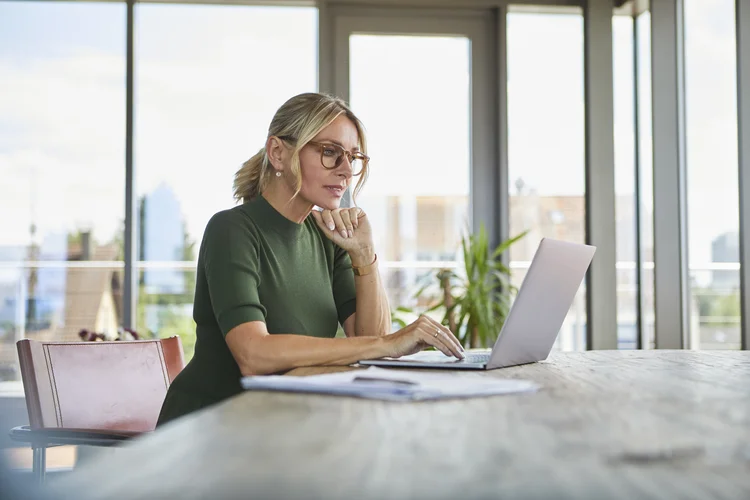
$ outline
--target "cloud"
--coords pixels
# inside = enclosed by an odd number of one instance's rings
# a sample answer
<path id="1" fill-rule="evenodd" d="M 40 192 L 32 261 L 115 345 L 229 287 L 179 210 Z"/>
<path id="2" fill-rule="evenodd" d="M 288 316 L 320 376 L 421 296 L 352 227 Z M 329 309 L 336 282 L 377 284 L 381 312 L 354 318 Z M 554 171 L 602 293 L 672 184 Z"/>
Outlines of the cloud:
<path id="1" fill-rule="evenodd" d="M 139 194 L 168 179 L 181 203 L 192 234 L 199 235 L 211 213 L 231 205 L 231 181 L 236 168 L 262 145 L 269 121 L 277 107 L 289 96 L 316 87 L 316 10 L 139 4 L 136 73 L 135 155 Z M 93 224 L 96 233 L 108 237 L 117 230 L 124 211 L 125 54 L 100 50 L 93 39 L 90 45 L 29 58 L 0 57 L 0 172 L 11 181 L 0 184 L 0 211 L 13 214 L 0 237 L 0 245 L 25 240 L 32 214 L 42 228 L 55 230 Z M 468 41 L 457 38 L 355 37 L 352 42 L 353 105 L 370 132 L 373 167 L 366 194 L 466 194 L 469 188 Z M 584 194 L 583 38 L 581 16 L 509 15 L 510 179 L 522 177 L 542 194 Z M 690 235 L 692 256 L 708 258 L 710 240 L 720 232 L 737 227 L 736 189 L 737 181 L 733 19 L 732 0 L 686 1 L 687 36 L 689 189 L 692 202 Z M 632 162 L 632 117 L 620 111 L 617 116 L 618 165 Z M 626 167 L 617 173 L 618 192 L 628 191 Z"/>
<path id="2" fill-rule="evenodd" d="M 232 205 L 231 184 L 235 169 L 262 145 L 271 116 L 282 102 L 298 92 L 314 90 L 317 73 L 313 9 L 271 9 L 259 15 L 259 9 L 193 9 L 183 6 L 138 6 L 140 36 L 135 77 L 135 163 L 139 194 L 150 191 L 160 182 L 168 179 L 181 202 L 191 233 L 199 235 L 211 214 Z M 0 211 L 18 214 L 0 237 L 0 245 L 26 242 L 32 217 L 44 231 L 74 230 L 78 226 L 93 226 L 98 239 L 110 239 L 118 229 L 124 215 L 125 77 L 124 53 L 106 53 L 86 46 L 21 60 L 12 57 L 0 58 L 0 130 L 6 131 L 0 151 L 0 171 L 14 180 L 0 186 Z M 269 46 L 274 45 L 279 61 L 296 61 L 294 65 L 284 63 L 272 78 L 263 75 Z M 283 19 L 298 31 L 281 44 L 277 27 Z M 194 22 L 206 17 L 226 21 L 203 24 L 205 28 L 197 37 Z M 193 13 L 182 24 L 174 19 L 187 10 Z"/>

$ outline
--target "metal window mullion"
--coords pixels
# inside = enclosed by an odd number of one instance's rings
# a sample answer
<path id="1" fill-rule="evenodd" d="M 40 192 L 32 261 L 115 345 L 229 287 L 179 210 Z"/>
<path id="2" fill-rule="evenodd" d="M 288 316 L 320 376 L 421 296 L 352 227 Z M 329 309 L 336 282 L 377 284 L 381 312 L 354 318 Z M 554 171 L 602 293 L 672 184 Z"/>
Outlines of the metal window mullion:
<path id="1" fill-rule="evenodd" d="M 741 305 L 741 345 L 744 350 L 750 349 L 750 288 L 750 265 L 747 258 L 750 254 L 750 6 L 746 0 L 736 0 L 736 39 L 738 136 L 740 223 L 740 259 Z"/>
<path id="2" fill-rule="evenodd" d="M 636 335 L 637 349 L 644 349 L 643 328 L 643 299 L 642 281 L 643 266 L 641 229 L 642 231 L 641 216 L 641 168 L 640 155 L 641 151 L 640 142 L 640 112 L 639 107 L 640 103 L 639 80 L 640 73 L 639 68 L 640 61 L 639 56 L 639 33 L 637 15 L 631 17 L 633 25 L 633 59 L 634 135 L 634 208 L 635 230 L 635 251 L 636 271 L 635 275 L 636 295 Z"/>
<path id="3" fill-rule="evenodd" d="M 325 0 L 320 0 L 317 2 L 318 16 L 318 32 L 317 36 L 318 44 L 318 58 L 317 62 L 318 76 L 317 83 L 318 87 L 318 91 L 322 93 L 335 94 L 333 81 L 334 75 L 334 36 L 332 31 L 333 21 L 332 11 L 328 4 Z"/>
<path id="4" fill-rule="evenodd" d="M 137 225 L 135 194 L 135 179 L 133 159 L 134 105 L 134 8 L 135 0 L 127 0 L 126 8 L 127 12 L 126 47 L 126 102 L 125 165 L 125 212 L 124 235 L 124 269 L 122 326 L 126 328 L 135 328 L 135 315 L 137 300 L 137 271 L 135 267 L 135 262 L 137 258 L 137 239 L 136 235 Z"/>
<path id="5" fill-rule="evenodd" d="M 612 3 L 607 0 L 589 0 L 584 7 L 585 128 L 586 236 L 587 243 L 598 247 L 587 276 L 587 349 L 617 349 L 617 339 L 616 254 L 614 160 L 614 121 Z"/>
<path id="6" fill-rule="evenodd" d="M 688 329 L 687 235 L 685 201 L 686 191 L 685 186 L 686 176 L 684 134 L 684 81 L 682 0 L 652 0 L 651 4 L 653 161 L 654 225 L 655 344 L 658 349 L 680 349 L 684 347 Z"/>
<path id="7" fill-rule="evenodd" d="M 476 233 L 484 223 L 491 246 L 496 246 L 500 241 L 500 216 L 499 208 L 501 194 L 497 192 L 501 185 L 497 144 L 500 133 L 497 114 L 500 107 L 498 90 L 500 71 L 498 67 L 499 58 L 496 53 L 497 43 L 493 43 L 496 39 L 498 13 L 494 19 L 481 19 L 481 27 L 472 28 L 470 35 L 471 50 L 470 69 L 471 81 L 470 96 L 470 177 L 470 208 L 472 229 Z"/>
<path id="8" fill-rule="evenodd" d="M 496 40 L 495 47 L 497 63 L 497 92 L 498 104 L 497 111 L 498 135 L 497 148 L 498 170 L 497 196 L 498 204 L 496 212 L 498 218 L 497 225 L 498 239 L 500 243 L 510 238 L 510 215 L 509 172 L 508 139 L 508 77 L 507 54 L 507 19 L 508 9 L 507 5 L 501 5 L 496 10 Z M 507 267 L 510 263 L 509 252 L 504 252 L 501 256 L 501 260 Z"/>

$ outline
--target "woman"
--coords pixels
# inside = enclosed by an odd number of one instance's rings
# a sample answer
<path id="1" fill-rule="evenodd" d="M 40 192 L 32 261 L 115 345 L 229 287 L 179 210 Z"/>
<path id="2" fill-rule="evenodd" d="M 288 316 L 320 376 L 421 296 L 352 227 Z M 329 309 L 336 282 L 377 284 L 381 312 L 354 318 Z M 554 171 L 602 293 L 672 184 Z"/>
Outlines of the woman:
<path id="1" fill-rule="evenodd" d="M 339 209 L 342 196 L 356 174 L 360 176 L 355 192 L 360 190 L 369 170 L 363 125 L 340 99 L 310 92 L 291 98 L 278 110 L 271 123 L 265 147 L 243 165 L 235 176 L 234 195 L 242 204 L 214 215 L 207 225 L 199 253 L 194 308 L 197 338 L 194 357 L 176 378 L 166 394 L 158 425 L 241 392 L 241 376 L 276 373 L 302 366 L 323 365 L 347 365 L 363 359 L 403 356 L 433 345 L 448 356 L 464 357 L 461 345 L 446 327 L 425 316 L 392 335 L 389 305 L 379 273 L 369 220 L 361 208 Z M 333 338 L 340 323 L 347 338 Z"/>

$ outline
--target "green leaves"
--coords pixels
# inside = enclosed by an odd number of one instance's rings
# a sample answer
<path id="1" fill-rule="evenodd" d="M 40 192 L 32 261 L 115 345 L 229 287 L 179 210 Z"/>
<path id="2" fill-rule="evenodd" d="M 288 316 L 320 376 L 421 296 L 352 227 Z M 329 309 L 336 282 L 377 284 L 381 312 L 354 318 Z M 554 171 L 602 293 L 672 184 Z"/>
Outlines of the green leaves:
<path id="1" fill-rule="evenodd" d="M 465 347 L 486 347 L 492 345 L 496 339 L 506 318 L 512 302 L 511 297 L 518 291 L 510 282 L 511 270 L 499 260 L 501 255 L 528 233 L 524 232 L 503 242 L 494 249 L 489 249 L 489 237 L 483 225 L 476 234 L 467 233 L 460 241 L 464 266 L 459 272 L 449 269 L 438 269 L 427 275 L 427 280 L 416 293 L 416 297 L 427 296 L 437 300 L 423 312 L 430 312 L 445 308 L 442 324 L 450 325 L 452 318 L 456 320 L 454 332 Z M 450 304 L 446 304 L 446 297 L 450 297 Z"/>

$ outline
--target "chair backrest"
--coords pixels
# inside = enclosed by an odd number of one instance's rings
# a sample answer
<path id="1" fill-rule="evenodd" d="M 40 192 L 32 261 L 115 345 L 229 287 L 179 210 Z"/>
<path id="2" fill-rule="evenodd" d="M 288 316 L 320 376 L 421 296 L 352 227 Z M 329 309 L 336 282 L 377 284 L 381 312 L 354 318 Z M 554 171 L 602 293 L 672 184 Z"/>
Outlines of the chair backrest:
<path id="1" fill-rule="evenodd" d="M 50 428 L 92 429 L 138 433 L 154 430 L 168 387 L 185 365 L 179 336 L 164 339 L 129 341 L 87 342 L 41 342 L 27 339 L 17 342 L 17 346 L 31 429 Z"/>

